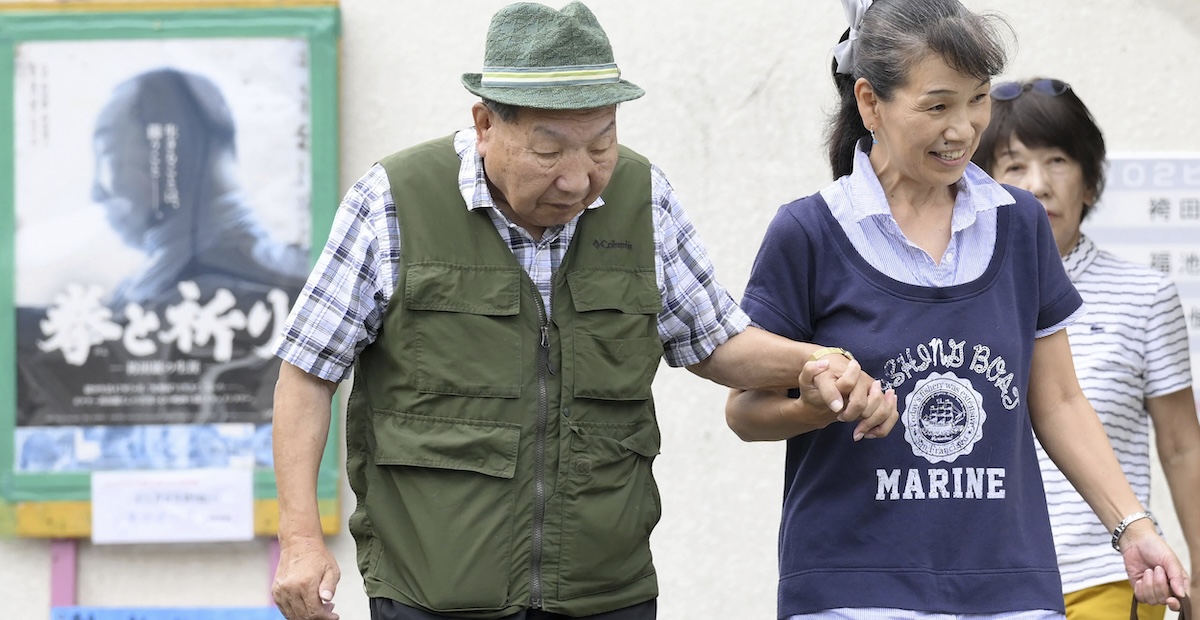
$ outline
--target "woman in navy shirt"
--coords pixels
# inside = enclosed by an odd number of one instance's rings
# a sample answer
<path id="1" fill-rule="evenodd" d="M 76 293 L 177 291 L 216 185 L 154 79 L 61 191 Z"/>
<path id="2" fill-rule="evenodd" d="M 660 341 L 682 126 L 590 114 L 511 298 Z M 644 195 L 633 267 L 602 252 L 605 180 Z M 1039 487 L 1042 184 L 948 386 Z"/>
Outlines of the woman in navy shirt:
<path id="1" fill-rule="evenodd" d="M 1034 433 L 1114 535 L 1139 601 L 1178 607 L 1189 579 L 1125 480 L 1093 410 L 1077 385 L 1065 329 L 1082 310 L 1082 301 L 1063 269 L 1045 211 L 1029 193 L 997 184 L 970 161 L 990 117 L 990 79 L 1002 71 L 1006 57 L 994 20 L 971 12 L 953 0 L 847 0 L 852 26 L 834 52 L 834 77 L 842 100 L 828 137 L 835 182 L 818 193 L 781 207 L 765 236 L 742 304 L 758 326 L 793 339 L 837 346 L 821 353 L 852 357 L 880 383 L 872 398 L 898 398 L 899 424 L 840 424 L 834 411 L 817 417 L 803 390 L 828 364 L 818 356 L 805 367 L 800 392 L 733 392 L 726 407 L 729 424 L 743 439 L 788 441 L 780 548 L 779 618 L 927 618 L 934 617 L 1037 619 L 1063 617 L 1063 599 L 1033 438 Z"/>

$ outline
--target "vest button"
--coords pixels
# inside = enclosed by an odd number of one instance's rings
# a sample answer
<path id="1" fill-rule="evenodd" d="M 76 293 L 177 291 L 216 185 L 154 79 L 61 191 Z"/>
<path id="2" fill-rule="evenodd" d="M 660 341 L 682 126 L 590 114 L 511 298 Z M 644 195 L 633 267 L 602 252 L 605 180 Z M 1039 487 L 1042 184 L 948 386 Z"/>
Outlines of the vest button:
<path id="1" fill-rule="evenodd" d="M 590 460 L 581 457 L 574 462 L 574 468 L 577 473 L 584 475 L 590 474 L 592 466 Z"/>
<path id="2" fill-rule="evenodd" d="M 570 417 L 570 408 L 568 407 L 563 407 L 562 412 L 565 418 L 566 417 Z"/>

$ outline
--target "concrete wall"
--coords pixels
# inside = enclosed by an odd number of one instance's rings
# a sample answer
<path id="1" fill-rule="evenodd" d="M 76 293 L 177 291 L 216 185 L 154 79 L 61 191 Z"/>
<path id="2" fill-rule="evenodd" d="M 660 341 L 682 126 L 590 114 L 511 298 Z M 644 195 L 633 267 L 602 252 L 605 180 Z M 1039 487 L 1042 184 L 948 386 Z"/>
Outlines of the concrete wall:
<path id="1" fill-rule="evenodd" d="M 740 297 L 759 239 L 778 205 L 821 188 L 829 180 L 820 142 L 826 114 L 833 102 L 828 51 L 847 24 L 835 0 L 743 0 L 739 2 L 684 0 L 592 0 L 590 4 L 608 31 L 625 77 L 646 88 L 647 97 L 621 107 L 620 140 L 651 156 L 668 174 L 707 245 L 723 282 Z M 665 509 L 653 541 L 661 582 L 661 617 L 667 620 L 690 618 L 770 618 L 774 614 L 775 550 L 781 488 L 782 444 L 742 444 L 725 426 L 722 413 L 725 390 L 680 370 L 663 368 L 655 387 L 665 439 L 657 466 Z M 1049 75 L 1068 80 L 1092 109 L 1115 152 L 1197 150 L 1200 118 L 1194 111 L 1200 88 L 1195 79 L 1200 51 L 1200 6 L 1192 0 L 967 0 L 970 8 L 1000 11 L 1012 22 L 1020 44 L 1006 77 Z M 341 183 L 345 189 L 378 157 L 393 150 L 468 125 L 472 97 L 458 84 L 461 72 L 479 70 L 486 23 L 503 0 L 343 0 Z M 79 600 L 85 605 L 262 605 L 268 600 L 266 541 L 243 544 L 109 547 L 81 545 Z M 13 619 L 45 619 L 49 602 L 49 544 L 40 540 L 0 540 L 0 599 Z M 331 540 L 345 573 L 335 600 L 346 620 L 368 617 L 348 535 Z M 1158 485 L 1152 507 L 1182 554 L 1183 546 L 1164 485 Z M 348 514 L 351 505 L 348 488 L 343 503 Z"/>

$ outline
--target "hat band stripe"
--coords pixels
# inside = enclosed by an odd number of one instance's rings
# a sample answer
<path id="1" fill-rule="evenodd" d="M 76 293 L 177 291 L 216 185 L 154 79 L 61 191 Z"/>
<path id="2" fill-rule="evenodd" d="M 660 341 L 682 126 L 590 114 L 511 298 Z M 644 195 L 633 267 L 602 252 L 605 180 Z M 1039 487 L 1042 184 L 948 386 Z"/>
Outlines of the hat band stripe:
<path id="1" fill-rule="evenodd" d="M 601 65 L 553 67 L 547 68 L 493 67 L 485 67 L 481 75 L 481 86 L 498 87 L 531 87 L 561 85 L 587 85 L 619 82 L 620 72 L 615 64 Z"/>

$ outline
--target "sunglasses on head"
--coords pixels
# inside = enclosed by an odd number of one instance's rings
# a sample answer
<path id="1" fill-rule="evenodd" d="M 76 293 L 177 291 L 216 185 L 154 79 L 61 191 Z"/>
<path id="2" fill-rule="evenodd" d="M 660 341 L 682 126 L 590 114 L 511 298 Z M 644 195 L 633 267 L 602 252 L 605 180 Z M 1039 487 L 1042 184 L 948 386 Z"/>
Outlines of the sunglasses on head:
<path id="1" fill-rule="evenodd" d="M 1016 99 L 1029 90 L 1033 90 L 1052 97 L 1060 96 L 1071 88 L 1068 83 L 1055 79 L 1039 79 L 1031 82 L 1004 82 L 994 85 L 990 92 L 992 98 L 1001 101 L 1008 101 Z"/>

